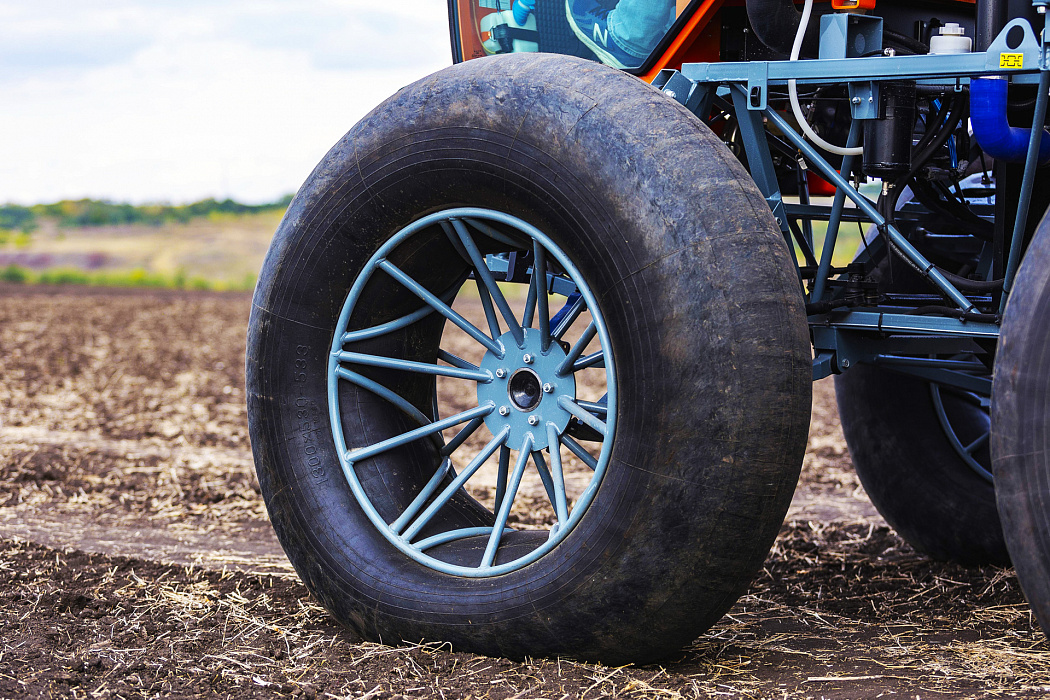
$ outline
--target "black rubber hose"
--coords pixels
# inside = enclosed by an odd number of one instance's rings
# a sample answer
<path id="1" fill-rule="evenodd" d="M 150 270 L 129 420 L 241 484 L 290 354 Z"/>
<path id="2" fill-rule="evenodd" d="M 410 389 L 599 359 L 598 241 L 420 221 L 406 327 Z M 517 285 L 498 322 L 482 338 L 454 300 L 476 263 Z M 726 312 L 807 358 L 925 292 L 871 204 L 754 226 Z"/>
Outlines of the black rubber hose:
<path id="1" fill-rule="evenodd" d="M 883 36 L 886 44 L 896 45 L 896 47 L 902 48 L 913 54 L 927 54 L 929 50 L 928 46 L 924 43 L 908 36 L 888 29 L 883 29 Z"/>
<path id="2" fill-rule="evenodd" d="M 878 207 L 887 225 L 895 225 L 896 204 L 905 186 L 911 181 L 913 191 L 923 204 L 930 206 L 927 202 L 929 191 L 928 185 L 913 179 L 915 175 L 938 150 L 943 147 L 962 119 L 965 107 L 968 102 L 965 95 L 959 94 L 943 106 L 931 124 L 936 130 L 936 134 L 931 140 L 926 133 L 919 143 L 919 147 L 909 171 L 895 182 L 894 187 L 885 195 L 879 198 Z M 958 288 L 965 291 L 995 291 L 1002 287 L 1004 280 L 1000 279 L 984 281 L 971 279 L 954 274 L 935 265 L 935 268 L 949 281 Z M 925 277 L 926 273 L 918 268 L 887 236 L 887 241 L 889 249 L 917 272 Z M 959 218 L 942 206 L 935 209 L 955 218 Z M 961 207 L 967 214 L 974 216 L 967 208 Z M 926 197 L 919 195 L 925 189 Z"/>
<path id="3" fill-rule="evenodd" d="M 995 291 L 1002 288 L 1004 282 L 1003 278 L 985 281 L 981 280 L 974 280 L 951 273 L 939 267 L 937 269 L 954 285 L 960 289 L 967 291 Z"/>
<path id="4" fill-rule="evenodd" d="M 997 314 L 969 313 L 957 308 L 944 306 L 929 305 L 915 308 L 904 313 L 908 315 L 927 315 L 932 314 L 943 315 L 968 321 L 992 323 L 997 323 L 1002 318 Z"/>
<path id="5" fill-rule="evenodd" d="M 763 45 L 772 50 L 784 54 L 790 54 L 801 19 L 801 13 L 796 9 L 792 0 L 746 0 L 747 15 L 755 35 Z M 801 53 L 803 57 L 817 57 L 819 46 L 818 34 L 812 20 L 804 37 Z"/>
<path id="6" fill-rule="evenodd" d="M 945 100 L 941 107 L 933 118 L 929 120 L 926 126 L 925 132 L 915 147 L 916 154 L 922 154 L 931 141 L 940 132 L 951 109 L 954 102 L 953 100 Z"/>
<path id="7" fill-rule="evenodd" d="M 913 178 L 936 152 L 943 147 L 964 117 L 968 103 L 968 96 L 964 93 L 959 93 L 943 106 L 931 126 L 937 130 L 931 140 L 928 131 L 920 141 L 910 171 L 896 181 L 890 193 L 891 202 L 883 214 L 892 225 L 897 196 L 910 181 L 913 192 L 919 201 L 932 210 L 956 222 L 958 228 L 966 233 L 985 240 L 990 240 L 992 233 L 990 224 L 972 213 L 969 209 L 955 201 L 943 201 L 927 184 Z M 949 115 L 945 119 L 942 115 Z"/>
<path id="8" fill-rule="evenodd" d="M 813 302 L 805 305 L 806 316 L 811 315 L 827 313 L 837 308 L 841 308 L 849 305 L 848 302 L 842 299 Z"/>

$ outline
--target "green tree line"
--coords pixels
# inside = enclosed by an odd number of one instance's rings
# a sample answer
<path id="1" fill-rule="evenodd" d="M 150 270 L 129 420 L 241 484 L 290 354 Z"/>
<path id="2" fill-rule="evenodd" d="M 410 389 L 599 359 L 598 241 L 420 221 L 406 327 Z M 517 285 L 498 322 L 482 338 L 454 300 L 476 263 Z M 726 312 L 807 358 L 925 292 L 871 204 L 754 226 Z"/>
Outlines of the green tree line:
<path id="1" fill-rule="evenodd" d="M 83 199 L 77 200 L 64 200 L 50 204 L 39 204 L 28 206 L 9 204 L 0 206 L 0 230 L 30 232 L 36 228 L 40 218 L 53 218 L 63 227 L 82 227 L 129 224 L 159 225 L 172 222 L 183 223 L 195 218 L 208 217 L 219 215 L 239 215 L 284 210 L 293 196 L 289 194 L 273 202 L 256 205 L 243 204 L 230 199 L 218 200 L 210 198 L 184 205 L 158 204 L 135 205 L 104 200 Z"/>

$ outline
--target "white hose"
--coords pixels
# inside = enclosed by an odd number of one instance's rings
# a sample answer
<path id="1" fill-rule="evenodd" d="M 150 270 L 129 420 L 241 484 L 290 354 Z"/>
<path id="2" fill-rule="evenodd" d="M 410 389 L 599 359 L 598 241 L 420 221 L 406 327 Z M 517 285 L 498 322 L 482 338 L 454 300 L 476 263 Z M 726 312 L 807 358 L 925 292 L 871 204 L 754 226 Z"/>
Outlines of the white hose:
<path id="1" fill-rule="evenodd" d="M 824 140 L 811 128 L 802 112 L 798 98 L 795 79 L 788 80 L 789 101 L 794 115 L 805 137 L 818 147 L 829 152 L 840 155 L 862 155 L 863 147 L 850 148 L 837 146 Z M 803 41 L 811 16 L 813 0 L 806 0 L 798 29 L 796 33 L 789 60 L 798 61 Z"/>

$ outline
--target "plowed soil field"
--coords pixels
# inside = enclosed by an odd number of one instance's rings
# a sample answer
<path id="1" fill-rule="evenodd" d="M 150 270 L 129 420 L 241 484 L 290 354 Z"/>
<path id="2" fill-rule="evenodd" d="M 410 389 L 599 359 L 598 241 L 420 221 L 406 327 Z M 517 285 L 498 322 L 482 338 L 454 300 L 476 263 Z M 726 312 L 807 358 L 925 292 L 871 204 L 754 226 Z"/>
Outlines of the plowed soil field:
<path id="1" fill-rule="evenodd" d="M 816 383 L 810 443 L 798 492 L 780 537 L 752 588 L 724 619 L 664 665 L 612 668 L 559 658 L 518 662 L 466 654 L 434 642 L 395 648 L 363 642 L 332 621 L 295 577 L 272 533 L 253 472 L 244 409 L 243 348 L 250 298 L 246 295 L 1 287 L 0 309 L 0 697 L 105 697 L 504 698 L 659 697 L 836 698 L 1039 697 L 1050 693 L 1050 648 L 1035 624 L 1011 569 L 961 567 L 929 560 L 906 545 L 870 507 L 850 467 L 829 382 Z M 522 510 L 518 521 L 544 516 Z"/>

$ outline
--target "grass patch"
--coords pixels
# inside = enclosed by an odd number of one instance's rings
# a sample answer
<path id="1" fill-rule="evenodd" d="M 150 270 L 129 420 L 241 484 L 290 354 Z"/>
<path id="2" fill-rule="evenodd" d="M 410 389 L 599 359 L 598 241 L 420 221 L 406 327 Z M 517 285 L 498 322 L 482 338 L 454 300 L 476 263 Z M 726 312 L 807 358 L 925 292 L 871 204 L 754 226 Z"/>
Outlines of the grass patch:
<path id="1" fill-rule="evenodd" d="M 186 289 L 206 291 L 250 291 L 254 288 L 256 279 L 254 275 L 245 275 L 243 279 L 235 281 L 214 281 L 200 276 L 188 276 L 181 270 L 171 274 L 151 272 L 141 269 L 122 271 L 87 271 L 75 268 L 58 268 L 36 271 L 17 265 L 10 265 L 0 271 L 0 282 L 23 284 L 74 285 L 108 287 L 172 289 Z"/>
<path id="2" fill-rule="evenodd" d="M 862 229 L 856 223 L 844 222 L 839 226 L 839 232 L 832 258 L 832 265 L 836 267 L 844 267 L 853 261 L 856 256 L 862 242 Z M 827 222 L 823 221 L 812 221 L 814 252 L 818 262 L 820 259 L 827 231 Z M 794 250 L 797 263 L 804 266 L 806 262 L 799 247 L 795 242 Z"/>

